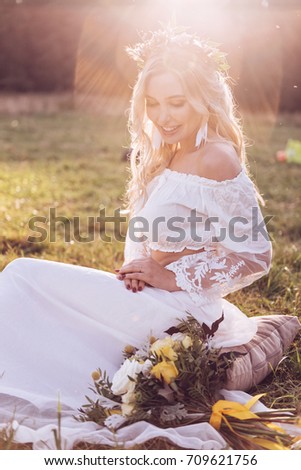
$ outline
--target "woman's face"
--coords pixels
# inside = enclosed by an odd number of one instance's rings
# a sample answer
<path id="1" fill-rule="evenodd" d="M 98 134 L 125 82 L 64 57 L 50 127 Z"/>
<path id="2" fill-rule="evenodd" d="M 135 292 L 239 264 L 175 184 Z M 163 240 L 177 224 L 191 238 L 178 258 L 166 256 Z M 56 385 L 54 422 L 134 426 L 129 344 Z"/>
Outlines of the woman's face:
<path id="1" fill-rule="evenodd" d="M 196 134 L 202 124 L 201 117 L 187 101 L 182 85 L 178 77 L 171 72 L 166 72 L 150 77 L 147 82 L 145 92 L 147 116 L 153 123 L 159 131 L 164 141 L 169 144 L 180 143 L 181 147 L 188 151 L 193 151 L 195 147 Z"/>

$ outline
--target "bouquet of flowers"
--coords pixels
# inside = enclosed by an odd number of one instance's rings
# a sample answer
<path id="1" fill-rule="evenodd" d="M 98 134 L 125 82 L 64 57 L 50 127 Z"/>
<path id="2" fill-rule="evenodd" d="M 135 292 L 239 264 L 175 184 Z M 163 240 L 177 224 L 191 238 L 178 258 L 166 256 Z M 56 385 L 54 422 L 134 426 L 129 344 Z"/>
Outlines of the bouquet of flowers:
<path id="1" fill-rule="evenodd" d="M 150 336 L 140 349 L 128 344 L 123 351 L 124 362 L 110 381 L 106 371 L 96 370 L 91 374 L 95 384 L 91 389 L 97 397 L 95 401 L 87 396 L 87 403 L 79 409 L 80 414 L 77 419 L 84 421 L 90 420 L 114 430 L 138 421 L 147 421 L 159 427 L 181 426 L 199 422 L 208 422 L 221 433 L 231 449 L 284 449 L 292 447 L 294 439 L 279 426 L 281 422 L 296 424 L 296 418 L 290 410 L 273 410 L 266 412 L 252 413 L 250 409 L 262 395 L 256 396 L 245 405 L 220 399 L 219 391 L 224 387 L 227 371 L 239 353 L 224 353 L 220 350 L 211 347 L 211 340 L 224 316 L 212 324 L 211 328 L 204 324 L 200 324 L 196 319 L 188 314 L 187 318 L 164 332 L 166 336 L 160 339 Z"/>

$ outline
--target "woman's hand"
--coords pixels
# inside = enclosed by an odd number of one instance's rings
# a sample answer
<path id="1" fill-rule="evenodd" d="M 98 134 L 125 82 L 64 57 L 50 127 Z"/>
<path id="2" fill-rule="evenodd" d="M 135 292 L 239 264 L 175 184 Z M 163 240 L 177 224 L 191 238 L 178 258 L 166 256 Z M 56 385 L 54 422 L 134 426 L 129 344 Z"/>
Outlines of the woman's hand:
<path id="1" fill-rule="evenodd" d="M 140 291 L 138 292 L 142 291 L 146 284 L 144 281 L 133 279 L 127 279 L 125 278 L 125 274 L 121 274 L 119 269 L 115 269 L 115 271 L 117 274 L 117 279 L 125 281 L 124 282 L 125 286 L 128 290 L 132 290 L 134 293 Z"/>
<path id="2" fill-rule="evenodd" d="M 133 260 L 129 263 L 125 264 L 118 272 L 118 279 L 122 279 L 126 282 L 131 281 L 130 288 L 135 292 L 144 288 L 146 284 L 150 286 L 155 287 L 172 292 L 173 291 L 181 290 L 176 284 L 174 273 L 168 270 L 150 257 Z"/>
<path id="3" fill-rule="evenodd" d="M 132 290 L 134 293 L 138 291 L 142 291 L 146 284 L 144 281 L 133 279 L 125 279 L 125 275 L 123 274 L 118 274 L 117 277 L 119 280 L 123 280 L 126 288 L 129 290 Z M 119 270 L 115 270 L 118 272 L 119 272 Z"/>

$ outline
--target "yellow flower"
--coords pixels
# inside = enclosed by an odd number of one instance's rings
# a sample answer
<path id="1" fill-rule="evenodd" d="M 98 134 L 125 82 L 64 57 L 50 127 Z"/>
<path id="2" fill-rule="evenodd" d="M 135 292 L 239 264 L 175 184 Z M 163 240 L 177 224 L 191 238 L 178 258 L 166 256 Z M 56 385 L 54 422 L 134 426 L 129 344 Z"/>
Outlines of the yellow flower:
<path id="1" fill-rule="evenodd" d="M 164 358 L 171 360 L 169 361 L 173 361 L 177 360 L 178 356 L 174 349 L 173 350 L 174 342 L 170 337 L 166 337 L 165 339 L 158 340 L 153 343 L 150 350 L 152 353 L 156 353 L 156 354 L 161 360 L 164 355 Z"/>
<path id="2" fill-rule="evenodd" d="M 151 374 L 155 376 L 156 378 L 160 380 L 161 378 L 168 384 L 177 377 L 179 373 L 173 361 L 168 362 L 164 360 L 160 362 L 153 367 L 151 371 Z"/>
<path id="3" fill-rule="evenodd" d="M 190 336 L 184 336 L 186 337 L 182 340 L 182 344 L 185 349 L 187 349 L 191 347 L 193 343 L 192 344 L 192 340 Z"/>

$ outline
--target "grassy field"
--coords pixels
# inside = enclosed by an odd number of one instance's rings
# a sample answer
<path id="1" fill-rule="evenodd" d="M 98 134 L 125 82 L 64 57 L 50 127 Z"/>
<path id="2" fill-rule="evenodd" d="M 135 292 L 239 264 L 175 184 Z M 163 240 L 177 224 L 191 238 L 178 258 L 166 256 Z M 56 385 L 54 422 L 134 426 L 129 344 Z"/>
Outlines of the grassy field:
<path id="1" fill-rule="evenodd" d="M 0 271 L 14 258 L 22 256 L 50 259 L 112 271 L 123 262 L 123 241 L 114 239 L 113 226 L 107 225 L 105 233 L 113 238 L 111 243 L 103 242 L 104 228 L 102 223 L 95 227 L 88 217 L 97 217 L 101 208 L 105 206 L 107 215 L 113 215 L 114 210 L 121 207 L 125 181 L 128 176 L 127 165 L 121 156 L 128 143 L 125 117 L 104 117 L 68 112 L 57 114 L 13 117 L 0 115 Z M 288 138 L 301 138 L 301 116 L 282 115 L 274 123 L 263 116 L 245 117 L 246 133 L 254 144 L 248 148 L 250 170 L 266 202 L 262 213 L 273 216 L 267 226 L 274 246 L 273 264 L 270 273 L 249 287 L 227 297 L 248 315 L 283 314 L 301 315 L 301 165 L 276 163 L 275 155 L 277 150 L 284 148 Z M 292 404 L 300 408 L 301 394 L 300 386 L 301 366 L 299 353 L 301 344 L 300 335 L 296 340 L 288 357 L 279 367 L 257 390 L 270 392 L 263 400 L 270 406 L 277 397 L 286 397 L 277 402 Z M 79 218 L 80 227 L 71 226 L 70 241 L 64 241 L 64 232 L 62 224 L 56 223 L 56 241 L 28 242 L 28 236 L 38 235 L 28 228 L 33 217 L 49 218 L 51 207 L 57 217 Z M 79 236 L 91 236 L 95 241 L 79 242 Z M 125 222 L 122 226 L 122 234 L 127 230 Z"/>

